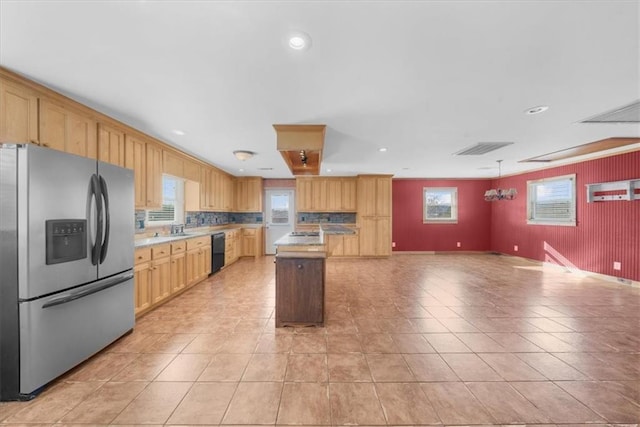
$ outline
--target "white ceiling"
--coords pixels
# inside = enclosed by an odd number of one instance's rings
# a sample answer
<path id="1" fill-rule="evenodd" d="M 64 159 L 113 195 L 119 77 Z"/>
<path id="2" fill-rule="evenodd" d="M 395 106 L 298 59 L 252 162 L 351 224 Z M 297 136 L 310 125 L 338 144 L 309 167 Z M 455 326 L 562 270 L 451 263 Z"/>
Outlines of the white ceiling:
<path id="1" fill-rule="evenodd" d="M 578 121 L 640 99 L 640 1 L 224 1 L 0 1 L 0 64 L 216 165 L 235 175 L 260 175 L 267 178 L 292 177 L 277 151 L 274 124 L 327 124 L 322 175 L 391 173 L 398 177 L 496 177 L 496 160 L 503 159 L 503 175 L 539 167 L 518 160 L 614 136 L 640 137 L 639 124 L 582 124 Z M 456 157 L 451 154 L 477 142 L 514 141 L 513 145 L 482 156 Z M 303 52 L 289 50 L 286 39 L 290 30 L 305 30 L 312 38 L 312 48 Z M 244 163 L 234 158 L 232 150 L 254 150 L 258 155 Z M 536 105 L 550 105 L 548 112 L 529 117 L 522 112 Z M 184 136 L 173 135 L 174 128 L 186 132 Z"/>

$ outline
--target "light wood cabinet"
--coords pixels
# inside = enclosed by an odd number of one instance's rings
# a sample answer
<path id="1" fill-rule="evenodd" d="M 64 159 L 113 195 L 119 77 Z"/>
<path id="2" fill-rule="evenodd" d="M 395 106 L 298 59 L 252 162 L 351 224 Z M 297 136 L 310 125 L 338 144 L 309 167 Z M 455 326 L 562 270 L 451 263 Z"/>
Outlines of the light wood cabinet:
<path id="1" fill-rule="evenodd" d="M 359 250 L 361 256 L 389 256 L 391 252 L 391 206 L 392 202 L 391 185 L 391 176 L 385 175 L 365 175 L 357 177 L 357 192 L 359 239 Z"/>
<path id="2" fill-rule="evenodd" d="M 205 279 L 211 271 L 211 240 L 210 236 L 197 237 L 199 238 L 188 239 L 186 243 L 186 286 L 188 287 Z"/>
<path id="3" fill-rule="evenodd" d="M 200 165 L 194 161 L 188 160 L 184 160 L 184 178 L 191 181 L 198 182 L 200 181 Z"/>
<path id="4" fill-rule="evenodd" d="M 155 305 L 161 302 L 170 296 L 171 292 L 171 283 L 170 260 L 170 256 L 166 256 L 152 260 L 151 277 L 151 287 L 152 305 Z"/>
<path id="5" fill-rule="evenodd" d="M 163 163 L 162 172 L 177 177 L 184 178 L 184 158 L 178 154 L 167 150 L 163 150 Z"/>
<path id="6" fill-rule="evenodd" d="M 143 208 L 147 206 L 146 187 L 146 143 L 129 135 L 125 135 L 125 167 L 133 169 L 134 173 L 134 184 L 135 206 L 137 208 Z"/>
<path id="7" fill-rule="evenodd" d="M 160 208 L 162 205 L 162 151 L 160 147 L 152 143 L 146 143 L 146 207 L 151 208 Z"/>
<path id="8" fill-rule="evenodd" d="M 231 175 L 223 174 L 223 212 L 231 212 L 235 210 L 235 184 L 234 179 Z"/>
<path id="9" fill-rule="evenodd" d="M 54 149 L 86 157 L 97 158 L 97 143 L 96 122 L 92 119 L 71 111 L 57 104 L 45 99 L 40 99 L 39 106 L 39 125 L 40 145 Z"/>
<path id="10" fill-rule="evenodd" d="M 39 144 L 38 125 L 38 95 L 27 88 L 12 84 L 4 79 L 0 79 L 0 143 L 4 142 L 23 143 L 34 143 Z"/>
<path id="11" fill-rule="evenodd" d="M 340 210 L 347 212 L 357 212 L 357 182 L 356 178 L 340 178 L 342 194 L 341 196 L 342 206 L 341 204 L 342 209 Z"/>
<path id="12" fill-rule="evenodd" d="M 298 212 L 355 212 L 357 208 L 356 203 L 356 179 L 347 177 L 336 178 L 332 177 L 327 178 L 321 177 L 298 177 L 296 180 L 296 204 Z"/>
<path id="13" fill-rule="evenodd" d="M 328 256 L 337 257 L 346 256 L 357 256 L 360 254 L 359 247 L 359 238 L 358 234 L 342 235 L 325 234 L 326 246 L 328 252 Z"/>
<path id="14" fill-rule="evenodd" d="M 171 291 L 171 295 L 182 290 L 186 287 L 186 241 L 182 240 L 171 244 L 171 258 L 170 273 L 171 277 L 170 281 Z"/>
<path id="15" fill-rule="evenodd" d="M 233 229 L 235 230 L 230 230 L 225 233 L 225 266 L 229 265 L 236 261 L 240 255 L 240 251 L 241 241 L 240 236 L 242 231 L 238 229 Z"/>
<path id="16" fill-rule="evenodd" d="M 124 167 L 125 165 L 125 134 L 122 130 L 106 125 L 102 123 L 98 123 L 98 160 Z"/>
<path id="17" fill-rule="evenodd" d="M 256 229 L 242 229 L 242 256 L 256 256 Z"/>
<path id="18" fill-rule="evenodd" d="M 263 185 L 261 177 L 240 177 L 236 179 L 236 205 L 235 207 L 237 212 L 262 212 L 262 197 Z"/>
<path id="19" fill-rule="evenodd" d="M 151 252 L 150 248 L 141 248 L 134 251 L 134 312 L 137 315 L 149 309 L 152 303 L 151 290 Z"/>

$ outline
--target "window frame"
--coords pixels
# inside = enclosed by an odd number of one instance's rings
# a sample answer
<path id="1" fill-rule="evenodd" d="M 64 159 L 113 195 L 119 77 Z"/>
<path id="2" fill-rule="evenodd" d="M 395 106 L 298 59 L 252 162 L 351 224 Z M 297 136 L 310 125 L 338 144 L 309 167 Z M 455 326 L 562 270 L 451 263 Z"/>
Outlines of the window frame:
<path id="1" fill-rule="evenodd" d="M 527 224 L 534 225 L 565 226 L 573 227 L 577 226 L 577 193 L 576 189 L 577 185 L 576 174 L 569 174 L 565 175 L 550 177 L 534 180 L 527 180 L 527 209 L 526 214 Z M 571 208 L 572 212 L 571 218 L 565 220 L 553 219 L 543 219 L 533 218 L 534 213 L 535 214 L 533 206 L 536 202 L 533 198 L 536 194 L 537 185 L 538 186 L 545 183 L 563 181 L 568 180 L 572 182 L 571 188 L 572 196 L 571 202 L 572 204 Z"/>
<path id="2" fill-rule="evenodd" d="M 423 198 L 422 202 L 423 206 L 423 224 L 458 224 L 458 187 L 423 187 Z M 427 218 L 427 193 L 431 191 L 434 192 L 451 192 L 451 218 Z"/>
<path id="3" fill-rule="evenodd" d="M 172 220 L 154 221 L 150 219 L 150 212 L 159 212 L 163 209 L 149 209 L 145 211 L 145 222 L 147 226 L 163 226 L 175 224 L 180 224 L 184 223 L 185 209 L 185 196 L 184 179 L 167 174 L 163 174 L 162 177 L 163 182 L 162 185 L 163 189 L 162 206 L 169 204 L 170 203 L 165 203 L 164 184 L 165 179 L 173 180 L 177 182 L 176 189 L 176 198 L 167 200 L 174 205 L 174 219 Z"/>

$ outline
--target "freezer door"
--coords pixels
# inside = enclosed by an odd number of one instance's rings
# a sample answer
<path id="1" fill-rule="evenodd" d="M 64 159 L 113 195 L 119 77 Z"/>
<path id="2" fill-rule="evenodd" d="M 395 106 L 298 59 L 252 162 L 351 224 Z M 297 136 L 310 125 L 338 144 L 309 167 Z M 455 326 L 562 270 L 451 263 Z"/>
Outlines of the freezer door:
<path id="1" fill-rule="evenodd" d="M 129 271 L 124 274 L 55 295 L 19 304 L 20 318 L 20 393 L 28 395 L 96 353 L 134 327 L 133 271 Z"/>
<path id="2" fill-rule="evenodd" d="M 18 272 L 19 294 L 20 299 L 29 299 L 52 293 L 77 285 L 97 280 L 97 268 L 91 263 L 92 233 L 88 229 L 85 235 L 88 256 L 71 261 L 47 264 L 47 221 L 55 220 L 86 221 L 90 229 L 94 221 L 90 217 L 93 203 L 90 196 L 92 175 L 96 172 L 97 161 L 61 152 L 28 144 L 17 149 L 17 187 Z"/>
<path id="3" fill-rule="evenodd" d="M 103 229 L 100 256 L 98 267 L 98 272 L 100 279 L 133 268 L 134 250 L 134 194 L 133 171 L 103 162 L 98 162 L 98 171 L 103 201 Z"/>

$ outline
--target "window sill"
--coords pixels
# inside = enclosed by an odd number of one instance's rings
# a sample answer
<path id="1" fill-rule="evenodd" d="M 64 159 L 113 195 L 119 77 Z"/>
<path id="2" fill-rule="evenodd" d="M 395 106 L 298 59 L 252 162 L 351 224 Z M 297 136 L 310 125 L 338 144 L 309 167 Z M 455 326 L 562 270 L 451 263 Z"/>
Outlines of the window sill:
<path id="1" fill-rule="evenodd" d="M 577 221 L 565 222 L 544 221 L 538 220 L 527 220 L 527 224 L 530 225 L 538 225 L 559 226 L 565 226 L 574 227 L 577 225 Z"/>
<path id="2" fill-rule="evenodd" d="M 458 222 L 458 220 L 452 219 L 446 219 L 438 220 L 434 219 L 431 219 L 427 220 L 423 220 L 423 224 L 457 224 Z"/>

